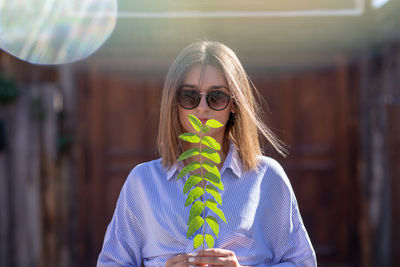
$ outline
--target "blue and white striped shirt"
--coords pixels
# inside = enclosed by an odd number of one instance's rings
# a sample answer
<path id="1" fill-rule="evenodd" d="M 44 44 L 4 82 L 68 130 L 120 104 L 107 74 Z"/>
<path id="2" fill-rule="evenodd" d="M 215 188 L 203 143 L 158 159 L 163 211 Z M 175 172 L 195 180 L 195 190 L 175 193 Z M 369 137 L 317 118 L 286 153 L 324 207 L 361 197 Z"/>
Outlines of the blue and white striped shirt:
<path id="1" fill-rule="evenodd" d="M 316 266 L 316 256 L 300 215 L 296 199 L 289 181 L 282 167 L 274 160 L 264 156 L 260 157 L 257 170 L 244 172 L 236 149 L 232 144 L 220 173 L 225 188 L 222 194 L 222 206 L 227 222 L 219 221 L 220 228 L 219 237 L 215 239 L 215 247 L 226 249 L 233 251 L 241 265 L 262 266 Z M 130 173 L 121 191 L 113 217 L 107 229 L 102 250 L 99 256 L 97 266 L 141 266 L 142 262 L 146 266 L 164 266 L 167 259 L 178 254 L 193 252 L 193 240 L 186 239 L 187 223 L 190 207 L 184 207 L 186 197 L 182 192 L 186 177 L 176 181 L 178 173 L 182 166 L 177 164 L 167 171 L 163 167 L 160 159 L 138 165 Z"/>

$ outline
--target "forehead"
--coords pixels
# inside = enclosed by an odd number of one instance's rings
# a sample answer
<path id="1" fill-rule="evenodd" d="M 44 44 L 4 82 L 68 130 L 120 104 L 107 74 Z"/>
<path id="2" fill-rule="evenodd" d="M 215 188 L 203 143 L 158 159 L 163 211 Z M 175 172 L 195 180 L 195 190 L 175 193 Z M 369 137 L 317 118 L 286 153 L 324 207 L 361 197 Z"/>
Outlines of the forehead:
<path id="1" fill-rule="evenodd" d="M 195 64 L 189 68 L 183 81 L 184 84 L 198 85 L 196 86 L 200 87 L 203 85 L 207 86 L 214 85 L 221 85 L 227 87 L 227 82 L 224 74 L 221 69 L 215 66 L 211 65 L 207 65 Z"/>

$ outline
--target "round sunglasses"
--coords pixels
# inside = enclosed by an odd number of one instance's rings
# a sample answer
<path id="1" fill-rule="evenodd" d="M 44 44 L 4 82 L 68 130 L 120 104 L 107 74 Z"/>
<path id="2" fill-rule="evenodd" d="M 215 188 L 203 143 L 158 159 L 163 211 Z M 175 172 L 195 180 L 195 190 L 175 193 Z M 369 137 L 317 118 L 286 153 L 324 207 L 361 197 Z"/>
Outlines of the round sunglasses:
<path id="1" fill-rule="evenodd" d="M 220 111 L 225 109 L 229 104 L 231 96 L 221 91 L 213 91 L 206 93 L 200 93 L 195 90 L 180 90 L 177 95 L 179 105 L 185 109 L 193 109 L 197 107 L 200 103 L 201 99 L 201 95 L 206 95 L 206 101 L 208 106 L 212 109 L 216 111 Z"/>

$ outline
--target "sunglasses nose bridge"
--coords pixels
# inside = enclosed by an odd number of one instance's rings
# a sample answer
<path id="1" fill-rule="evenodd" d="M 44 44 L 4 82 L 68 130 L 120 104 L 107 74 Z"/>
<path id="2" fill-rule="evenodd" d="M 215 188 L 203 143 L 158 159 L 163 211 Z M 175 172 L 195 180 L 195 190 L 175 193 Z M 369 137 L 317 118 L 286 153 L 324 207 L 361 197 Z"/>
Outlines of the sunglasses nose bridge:
<path id="1" fill-rule="evenodd" d="M 199 93 L 199 100 L 198 100 L 199 102 L 197 107 L 200 108 L 206 109 L 209 108 L 208 101 L 208 93 Z M 204 98 L 203 96 L 204 94 Z"/>

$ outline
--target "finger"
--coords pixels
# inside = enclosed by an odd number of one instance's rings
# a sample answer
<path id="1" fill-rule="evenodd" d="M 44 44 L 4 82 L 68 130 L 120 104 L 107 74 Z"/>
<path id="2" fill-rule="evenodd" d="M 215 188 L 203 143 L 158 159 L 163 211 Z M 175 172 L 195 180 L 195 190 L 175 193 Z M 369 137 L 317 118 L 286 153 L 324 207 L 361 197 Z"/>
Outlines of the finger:
<path id="1" fill-rule="evenodd" d="M 175 264 L 188 262 L 189 255 L 185 254 L 180 254 L 178 255 L 177 255 L 169 259 L 171 262 L 171 263 Z"/>
<path id="2" fill-rule="evenodd" d="M 234 254 L 232 251 L 224 249 L 214 248 L 212 249 L 208 249 L 201 251 L 198 252 L 197 256 L 206 256 L 221 257 L 225 257 L 234 256 Z"/>
<path id="3" fill-rule="evenodd" d="M 227 258 L 223 257 L 213 257 L 200 256 L 196 257 L 190 257 L 188 261 L 189 265 L 199 266 L 204 265 L 206 265 L 211 266 L 209 265 L 222 266 L 226 264 Z"/>

